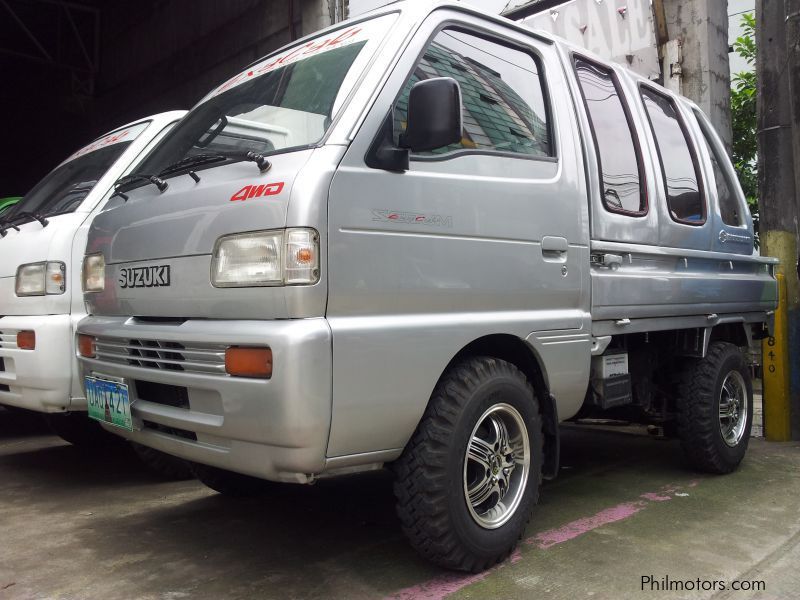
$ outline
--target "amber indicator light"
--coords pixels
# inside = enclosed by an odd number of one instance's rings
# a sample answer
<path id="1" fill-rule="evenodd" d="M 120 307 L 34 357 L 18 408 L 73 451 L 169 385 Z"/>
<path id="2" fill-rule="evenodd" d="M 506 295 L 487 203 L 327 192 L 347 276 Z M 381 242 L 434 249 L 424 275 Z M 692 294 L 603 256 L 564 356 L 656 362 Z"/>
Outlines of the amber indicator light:
<path id="1" fill-rule="evenodd" d="M 263 378 L 270 378 L 272 374 L 273 364 L 272 350 L 269 348 L 237 347 L 231 347 L 226 350 L 225 359 L 226 372 L 231 375 L 240 377 Z"/>
<path id="2" fill-rule="evenodd" d="M 17 348 L 25 350 L 34 350 L 36 346 L 36 340 L 35 331 L 26 330 L 18 332 L 17 337 Z"/>
<path id="3" fill-rule="evenodd" d="M 95 339 L 93 336 L 80 334 L 78 338 L 78 348 L 80 356 L 88 358 L 96 358 L 96 352 Z"/>

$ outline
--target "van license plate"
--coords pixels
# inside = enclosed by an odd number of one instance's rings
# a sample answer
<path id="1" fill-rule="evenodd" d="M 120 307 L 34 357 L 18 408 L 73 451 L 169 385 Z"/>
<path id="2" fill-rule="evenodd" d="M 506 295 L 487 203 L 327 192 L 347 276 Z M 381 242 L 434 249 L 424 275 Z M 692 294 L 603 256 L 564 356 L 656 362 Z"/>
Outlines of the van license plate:
<path id="1" fill-rule="evenodd" d="M 93 419 L 120 427 L 129 431 L 133 431 L 133 427 L 128 390 L 128 385 L 88 376 L 84 378 L 88 407 L 88 416 Z"/>

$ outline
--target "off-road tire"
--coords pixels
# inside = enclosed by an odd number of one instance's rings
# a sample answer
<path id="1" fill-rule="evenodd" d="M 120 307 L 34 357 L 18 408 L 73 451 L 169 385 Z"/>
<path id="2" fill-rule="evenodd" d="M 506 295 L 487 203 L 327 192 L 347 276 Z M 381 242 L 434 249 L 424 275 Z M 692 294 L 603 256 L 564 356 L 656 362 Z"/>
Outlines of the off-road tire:
<path id="1" fill-rule="evenodd" d="M 179 481 L 193 479 L 194 475 L 188 462 L 179 458 L 134 442 L 131 445 L 136 455 L 147 468 L 160 477 L 167 480 Z"/>
<path id="2" fill-rule="evenodd" d="M 251 498 L 264 496 L 278 484 L 265 480 L 193 462 L 190 464 L 193 475 L 206 486 L 225 496 L 233 498 Z"/>
<path id="3" fill-rule="evenodd" d="M 726 342 L 712 342 L 709 347 L 705 358 L 688 361 L 680 374 L 677 403 L 678 413 L 678 432 L 684 454 L 690 466 L 700 471 L 717 474 L 726 474 L 736 469 L 745 455 L 749 441 L 753 417 L 753 394 L 750 373 L 741 351 L 733 344 Z M 746 424 L 741 440 L 734 446 L 729 446 L 723 439 L 719 418 L 720 393 L 724 379 L 733 370 L 739 371 L 745 383 L 747 396 Z"/>
<path id="4" fill-rule="evenodd" d="M 51 431 L 66 441 L 81 449 L 89 449 L 112 445 L 122 445 L 121 438 L 107 432 L 95 421 L 89 418 L 85 412 L 69 412 L 63 413 L 43 414 L 44 419 Z"/>
<path id="5" fill-rule="evenodd" d="M 422 419 L 400 458 L 393 465 L 397 510 L 404 532 L 417 552 L 437 565 L 451 569 L 473 572 L 485 570 L 509 556 L 523 534 L 538 498 L 543 462 L 543 444 L 542 421 L 537 400 L 530 382 L 520 370 L 508 362 L 490 357 L 474 357 L 452 366 L 441 378 L 435 389 Z M 524 420 L 530 444 L 530 460 L 528 478 L 520 501 L 509 520 L 495 529 L 482 528 L 470 513 L 464 488 L 464 466 L 467 444 L 478 421 L 487 409 L 502 403 L 512 406 Z"/>

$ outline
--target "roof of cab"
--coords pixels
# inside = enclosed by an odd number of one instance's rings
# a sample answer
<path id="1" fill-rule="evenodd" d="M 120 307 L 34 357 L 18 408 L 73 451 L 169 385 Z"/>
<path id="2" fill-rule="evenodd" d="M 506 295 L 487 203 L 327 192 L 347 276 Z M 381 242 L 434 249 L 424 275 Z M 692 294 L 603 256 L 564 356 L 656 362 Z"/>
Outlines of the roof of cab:
<path id="1" fill-rule="evenodd" d="M 521 33 L 530 35 L 540 40 L 549 42 L 571 53 L 576 52 L 599 63 L 613 68 L 638 83 L 647 83 L 692 108 L 700 110 L 696 103 L 686 97 L 676 93 L 655 82 L 635 72 L 625 65 L 608 59 L 552 33 L 542 30 L 532 28 L 499 15 L 487 12 L 473 5 L 455 0 L 397 0 L 388 4 L 365 13 L 357 18 L 376 16 L 399 10 L 412 15 L 418 20 L 422 19 L 433 10 L 444 8 L 449 8 L 480 16 L 507 27 L 511 27 Z"/>
<path id="2" fill-rule="evenodd" d="M 457 0 L 397 0 L 366 12 L 355 17 L 314 32 L 283 46 L 252 62 L 250 66 L 258 63 L 271 55 L 280 53 L 286 49 L 317 37 L 328 31 L 332 31 L 345 26 L 349 22 L 357 22 L 385 14 L 400 12 L 414 23 L 419 23 L 434 10 L 447 8 L 478 16 L 506 27 L 510 27 L 521 33 L 555 45 L 569 52 L 577 52 L 597 62 L 611 67 L 638 82 L 644 82 L 656 87 L 690 107 L 700 110 L 694 102 L 636 73 L 624 65 L 604 58 L 589 50 L 574 44 L 565 39 L 548 32 L 526 26 L 502 16 L 487 12 L 473 5 Z"/>

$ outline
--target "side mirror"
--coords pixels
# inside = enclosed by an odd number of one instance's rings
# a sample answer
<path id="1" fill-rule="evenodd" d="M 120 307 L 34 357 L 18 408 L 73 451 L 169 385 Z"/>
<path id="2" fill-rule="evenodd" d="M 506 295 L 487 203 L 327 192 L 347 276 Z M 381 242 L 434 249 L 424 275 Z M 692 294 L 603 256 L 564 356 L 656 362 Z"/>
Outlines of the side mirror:
<path id="1" fill-rule="evenodd" d="M 453 78 L 434 78 L 421 81 L 413 86 L 409 94 L 407 130 L 400 140 L 400 145 L 414 152 L 424 152 L 444 147 L 459 142 L 462 138 L 463 125 L 461 107 L 461 94 L 459 84 Z"/>

